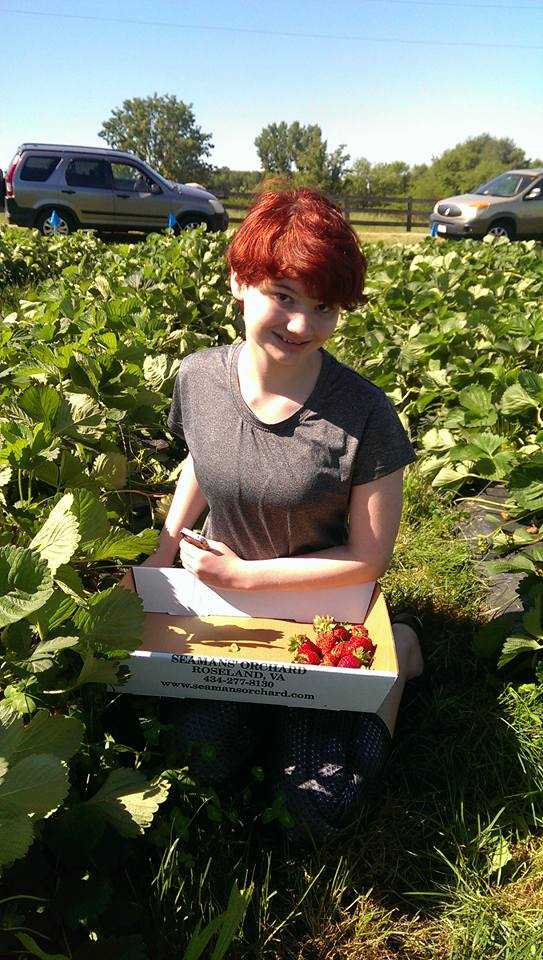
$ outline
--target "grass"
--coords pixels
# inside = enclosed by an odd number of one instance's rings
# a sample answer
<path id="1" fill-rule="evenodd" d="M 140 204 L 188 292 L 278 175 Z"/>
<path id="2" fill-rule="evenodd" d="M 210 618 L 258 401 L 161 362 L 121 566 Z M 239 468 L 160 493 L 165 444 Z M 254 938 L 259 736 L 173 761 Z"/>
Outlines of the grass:
<path id="1" fill-rule="evenodd" d="M 541 801 L 543 786 L 543 707 L 536 687 L 509 687 L 475 660 L 470 641 L 480 619 L 482 587 L 474 573 L 466 543 L 456 536 L 457 513 L 412 471 L 407 482 L 406 507 L 394 562 L 383 584 L 393 605 L 416 604 L 425 619 L 425 674 L 408 686 L 400 714 L 394 749 L 378 798 L 340 844 L 302 854 L 282 846 L 275 835 L 263 832 L 258 784 L 248 774 L 245 782 L 220 793 L 220 844 L 199 797 L 180 790 L 178 805 L 195 818 L 181 852 L 188 860 L 162 859 L 152 897 L 169 890 L 170 906 L 161 913 L 162 958 L 174 957 L 182 916 L 203 915 L 207 921 L 224 905 L 233 876 L 241 886 L 256 884 L 242 933 L 228 955 L 237 960 L 446 960 L 523 960 L 543 953 L 542 899 L 543 857 Z"/>

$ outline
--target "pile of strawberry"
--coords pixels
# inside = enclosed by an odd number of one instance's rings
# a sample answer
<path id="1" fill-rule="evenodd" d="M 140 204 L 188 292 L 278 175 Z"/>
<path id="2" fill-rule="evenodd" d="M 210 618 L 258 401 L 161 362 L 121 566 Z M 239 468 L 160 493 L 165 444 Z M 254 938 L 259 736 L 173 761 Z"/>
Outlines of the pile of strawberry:
<path id="1" fill-rule="evenodd" d="M 289 649 L 295 652 L 294 662 L 355 669 L 371 667 L 376 650 L 376 646 L 369 636 L 367 628 L 362 624 L 339 624 L 330 616 L 316 616 L 313 621 L 316 639 L 312 640 L 306 635 L 295 635 L 290 638 Z"/>

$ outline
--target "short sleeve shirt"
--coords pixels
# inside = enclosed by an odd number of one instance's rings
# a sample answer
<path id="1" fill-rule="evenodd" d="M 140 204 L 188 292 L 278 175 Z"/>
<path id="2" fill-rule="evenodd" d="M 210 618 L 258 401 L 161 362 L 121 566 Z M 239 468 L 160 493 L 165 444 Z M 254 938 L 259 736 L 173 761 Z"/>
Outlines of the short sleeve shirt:
<path id="1" fill-rule="evenodd" d="M 381 389 L 322 349 L 321 371 L 312 394 L 295 414 L 280 423 L 267 424 L 258 419 L 242 398 L 238 380 L 237 364 L 241 343 L 201 351 L 184 358 L 177 375 L 168 422 L 169 430 L 184 436 L 194 461 L 197 481 L 209 505 L 204 534 L 229 545 L 240 557 L 248 560 L 295 556 L 344 544 L 347 540 L 349 500 L 352 486 L 367 483 L 391 473 L 414 460 L 416 456 L 395 409 Z"/>

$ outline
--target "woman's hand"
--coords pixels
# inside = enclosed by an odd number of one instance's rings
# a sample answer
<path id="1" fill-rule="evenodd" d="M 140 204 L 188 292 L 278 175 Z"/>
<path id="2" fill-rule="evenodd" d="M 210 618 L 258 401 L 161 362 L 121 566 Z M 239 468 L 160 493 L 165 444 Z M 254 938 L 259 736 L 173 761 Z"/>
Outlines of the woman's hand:
<path id="1" fill-rule="evenodd" d="M 208 540 L 210 550 L 204 550 L 183 539 L 180 545 L 181 560 L 184 568 L 189 571 L 198 579 L 210 586 L 225 589 L 243 589 L 243 575 L 247 562 L 243 560 L 225 544 L 214 540 Z"/>

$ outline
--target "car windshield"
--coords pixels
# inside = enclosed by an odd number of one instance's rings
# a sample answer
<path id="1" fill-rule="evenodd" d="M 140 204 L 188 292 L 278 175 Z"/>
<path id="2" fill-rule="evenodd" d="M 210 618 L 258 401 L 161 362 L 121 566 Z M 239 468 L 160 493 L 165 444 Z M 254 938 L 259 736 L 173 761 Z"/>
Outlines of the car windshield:
<path id="1" fill-rule="evenodd" d="M 486 195 L 500 197 L 512 197 L 521 192 L 532 183 L 536 175 L 523 174 L 517 173 L 505 173 L 480 186 L 472 192 L 479 195 Z"/>

